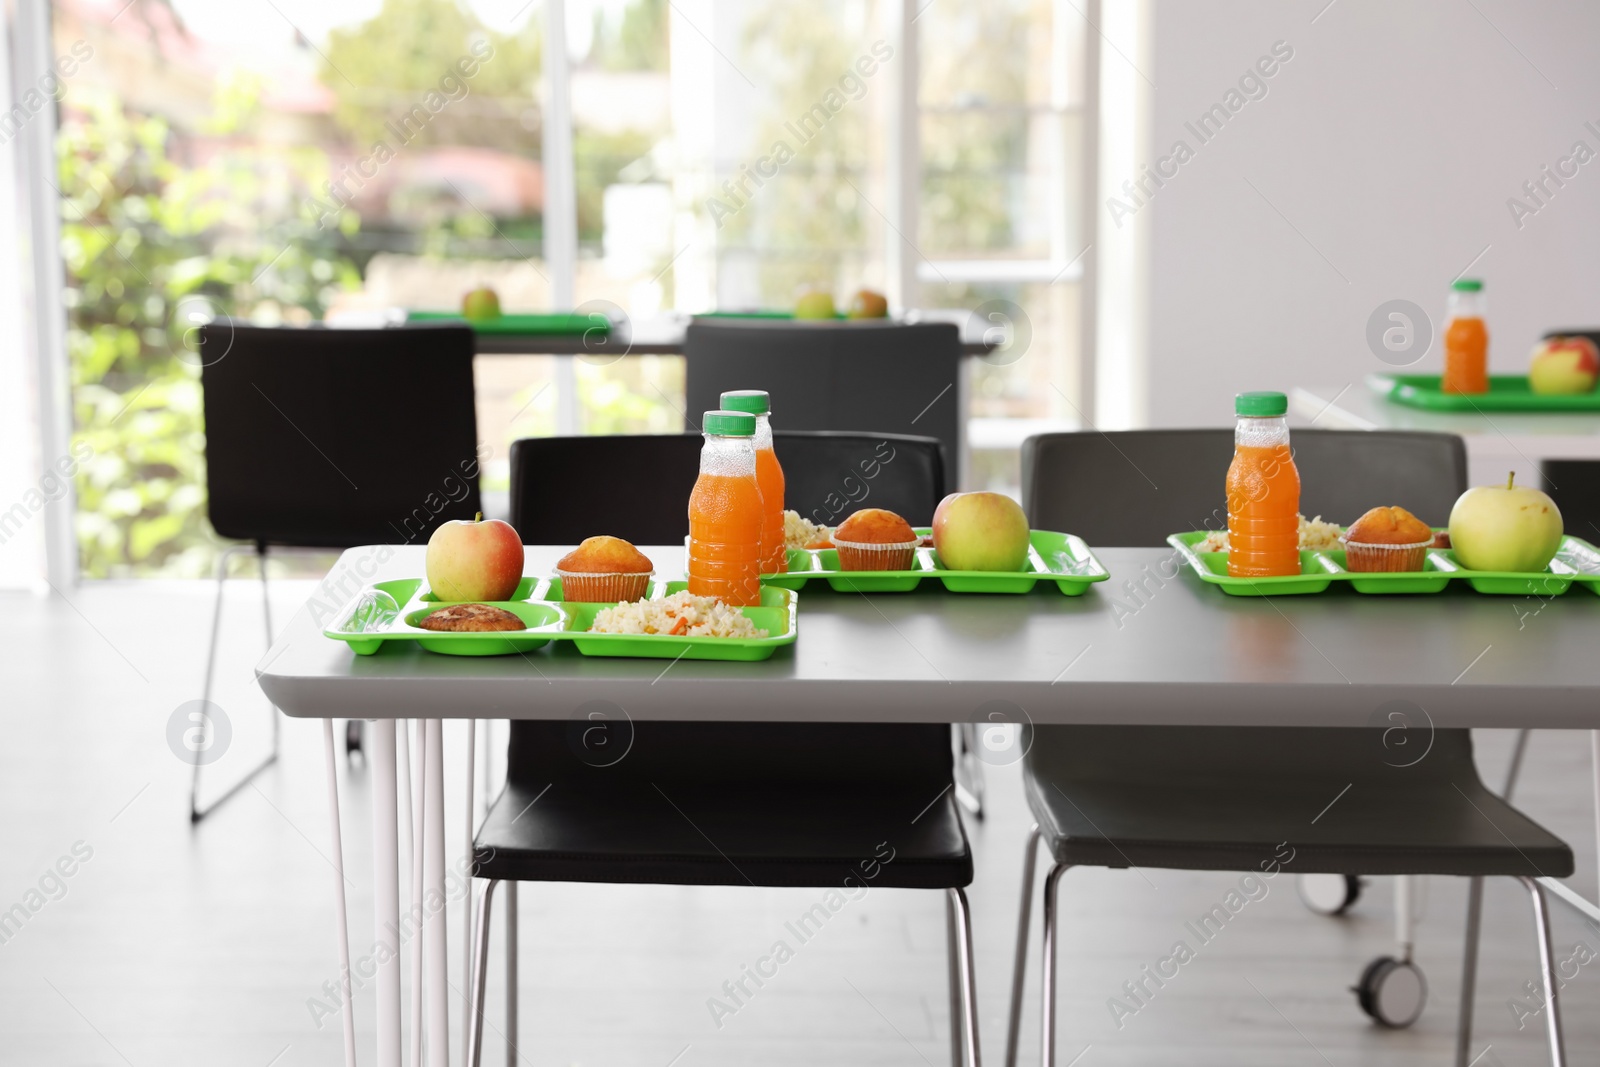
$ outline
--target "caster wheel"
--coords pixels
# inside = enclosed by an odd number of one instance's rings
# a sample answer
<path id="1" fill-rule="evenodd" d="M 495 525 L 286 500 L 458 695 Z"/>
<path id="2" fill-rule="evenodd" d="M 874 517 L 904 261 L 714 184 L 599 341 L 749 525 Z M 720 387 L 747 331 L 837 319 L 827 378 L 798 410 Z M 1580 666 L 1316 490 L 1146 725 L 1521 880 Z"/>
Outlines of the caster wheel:
<path id="1" fill-rule="evenodd" d="M 1296 877 L 1297 891 L 1304 905 L 1311 911 L 1330 916 L 1342 915 L 1361 895 L 1363 883 L 1357 876 L 1333 874 L 1303 874 Z"/>
<path id="2" fill-rule="evenodd" d="M 363 752 L 362 743 L 362 721 L 358 719 L 347 720 L 346 740 L 347 756 Z"/>
<path id="3" fill-rule="evenodd" d="M 1352 988 L 1363 1011 L 1381 1025 L 1391 1028 L 1405 1028 L 1411 1026 L 1421 1015 L 1427 999 L 1427 985 L 1424 975 L 1415 965 L 1384 955 L 1372 961 L 1365 969 L 1357 986 Z"/>

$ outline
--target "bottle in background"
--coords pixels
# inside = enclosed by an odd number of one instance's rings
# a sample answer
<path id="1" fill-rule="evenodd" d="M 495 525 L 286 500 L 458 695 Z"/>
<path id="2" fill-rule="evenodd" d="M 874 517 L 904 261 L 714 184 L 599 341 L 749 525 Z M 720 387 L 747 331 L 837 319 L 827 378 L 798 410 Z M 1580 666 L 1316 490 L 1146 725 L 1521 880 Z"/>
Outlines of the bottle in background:
<path id="1" fill-rule="evenodd" d="M 1443 333 L 1444 347 L 1444 371 L 1441 381 L 1441 390 L 1446 393 L 1481 394 L 1488 391 L 1487 359 L 1488 335 L 1485 322 L 1486 302 L 1482 281 L 1475 279 L 1461 279 L 1454 282 L 1448 297 L 1446 326 Z"/>
<path id="2" fill-rule="evenodd" d="M 1279 392 L 1249 392 L 1236 395 L 1235 454 L 1226 478 L 1229 535 L 1228 574 L 1235 577 L 1263 577 L 1301 574 L 1298 521 L 1301 482 L 1290 450 L 1286 395 Z"/>
<path id="3" fill-rule="evenodd" d="M 716 597 L 733 606 L 752 606 L 760 603 L 762 500 L 756 477 L 756 458 L 753 441 L 757 418 L 749 413 L 718 411 L 705 412 L 702 424 L 704 436 L 699 475 L 688 504 L 689 531 L 688 590 L 695 595 Z"/>
<path id="4" fill-rule="evenodd" d="M 761 542 L 762 574 L 784 573 L 787 569 L 784 524 L 785 481 L 783 472 L 775 454 L 772 428 L 770 422 L 771 402 L 769 393 L 761 390 L 723 391 L 720 399 L 722 410 L 750 413 L 756 417 L 756 431 L 753 439 L 756 456 L 756 473 L 763 504 L 763 520 Z"/>

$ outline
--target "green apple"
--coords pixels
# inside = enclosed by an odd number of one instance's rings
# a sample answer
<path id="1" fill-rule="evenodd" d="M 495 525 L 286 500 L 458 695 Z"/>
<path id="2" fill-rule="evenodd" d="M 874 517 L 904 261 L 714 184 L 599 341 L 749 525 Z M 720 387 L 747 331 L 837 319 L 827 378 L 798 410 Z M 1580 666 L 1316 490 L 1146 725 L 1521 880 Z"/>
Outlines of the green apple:
<path id="1" fill-rule="evenodd" d="M 1552 498 L 1539 490 L 1514 486 L 1514 473 L 1504 486 L 1475 487 L 1462 494 L 1453 507 L 1449 520 L 1449 537 L 1456 561 L 1463 567 L 1479 571 L 1533 573 L 1544 572 L 1560 546 L 1564 532 L 1562 516 Z"/>
<path id="2" fill-rule="evenodd" d="M 1535 348 L 1529 370 L 1529 386 L 1533 393 L 1544 395 L 1582 394 L 1593 391 L 1600 380 L 1600 350 L 1586 337 L 1552 337 L 1544 340 Z"/>
<path id="3" fill-rule="evenodd" d="M 830 293 L 817 290 L 807 290 L 800 295 L 795 304 L 794 315 L 796 319 L 818 320 L 823 319 L 835 319 L 837 315 L 833 298 Z"/>
<path id="4" fill-rule="evenodd" d="M 469 320 L 484 320 L 498 318 L 502 314 L 498 295 L 492 288 L 481 287 L 467 292 L 462 298 L 462 315 Z"/>
<path id="5" fill-rule="evenodd" d="M 1002 494 L 989 492 L 950 493 L 938 506 L 933 516 L 932 533 L 935 548 L 943 565 L 950 570 L 989 571 L 1020 571 L 1026 561 L 1030 540 L 1029 522 L 1022 508 L 1012 499 Z"/>
<path id="6" fill-rule="evenodd" d="M 889 315 L 887 301 L 883 294 L 869 289 L 860 289 L 852 298 L 846 313 L 848 318 L 853 319 L 885 318 Z"/>

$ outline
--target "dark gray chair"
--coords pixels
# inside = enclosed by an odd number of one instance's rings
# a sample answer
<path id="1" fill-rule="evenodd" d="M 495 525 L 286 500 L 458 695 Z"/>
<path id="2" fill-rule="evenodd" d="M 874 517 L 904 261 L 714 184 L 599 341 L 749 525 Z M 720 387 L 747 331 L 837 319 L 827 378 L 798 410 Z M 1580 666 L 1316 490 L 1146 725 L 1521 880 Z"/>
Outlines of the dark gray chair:
<path id="1" fill-rule="evenodd" d="M 810 322 L 700 319 L 688 325 L 685 341 L 687 411 L 693 416 L 718 407 L 722 391 L 755 386 L 772 393 L 774 426 L 787 430 L 886 432 L 933 436 L 944 445 L 946 465 L 958 461 L 962 437 L 959 376 L 962 353 L 958 326 L 947 323 L 900 324 L 887 322 Z"/>
<path id="2" fill-rule="evenodd" d="M 1434 730 L 1425 757 L 1398 767 L 1381 729 L 1163 728 L 1050 726 L 1036 728 L 1024 762 L 1025 789 L 1036 823 L 1027 841 L 1007 1046 L 1007 1067 L 1015 1064 L 1037 843 L 1044 840 L 1054 861 L 1043 887 L 1043 1061 L 1054 1064 L 1057 891 L 1063 873 L 1076 866 L 1325 873 L 1500 875 L 1520 879 L 1532 896 L 1546 989 L 1555 989 L 1547 910 L 1537 876 L 1568 876 L 1574 868 L 1570 848 L 1482 785 L 1473 762 L 1469 730 Z M 1070 530 L 1096 545 L 1161 546 L 1170 532 L 1226 525 L 1218 507 L 1232 445 L 1230 430 L 1051 434 L 1030 439 L 1023 447 L 1024 505 L 1034 526 Z M 1292 433 L 1296 464 L 1303 477 L 1302 511 L 1348 522 L 1376 502 L 1398 503 L 1439 524 L 1465 483 L 1464 448 L 1459 438 L 1441 435 L 1297 430 Z M 1546 1017 L 1553 1064 L 1563 1063 L 1558 1002 L 1552 998 Z"/>
<path id="3" fill-rule="evenodd" d="M 486 880 L 479 897 L 468 1023 L 469 1067 L 477 1067 L 481 1054 L 490 910 L 497 885 L 506 881 L 506 929 L 516 930 L 516 883 L 525 881 L 829 887 L 861 885 L 946 891 L 954 1062 L 979 1065 L 969 911 L 963 889 L 972 879 L 971 854 L 954 797 L 950 729 L 944 725 L 681 722 L 630 722 L 591 708 L 587 718 L 572 722 L 512 720 L 506 785 L 474 839 L 474 876 Z M 512 524 L 529 543 L 564 544 L 599 532 L 630 538 L 645 532 L 670 534 L 655 543 L 678 543 L 686 533 L 686 504 L 700 446 L 698 434 L 664 437 L 528 439 L 512 447 Z M 828 484 L 840 459 L 881 464 L 871 483 L 926 503 L 943 488 L 930 480 L 938 466 L 913 459 L 939 456 L 936 441 L 890 437 L 898 454 L 886 465 L 876 453 L 885 436 L 781 435 L 776 444 L 793 484 Z M 636 513 L 670 512 L 681 525 L 662 528 L 654 517 L 574 528 L 550 500 L 571 501 L 587 491 L 586 482 L 620 472 L 645 495 Z M 508 1040 L 515 1034 L 515 994 L 508 996 Z M 514 935 L 508 934 L 508 978 L 516 971 Z"/>
<path id="4" fill-rule="evenodd" d="M 252 548 L 258 560 L 269 648 L 272 630 L 266 587 L 266 559 L 270 548 L 339 549 L 374 543 L 424 543 L 438 525 L 453 519 L 470 519 L 480 510 L 471 328 L 455 324 L 386 329 L 264 328 L 221 319 L 200 326 L 198 350 L 205 415 L 208 518 L 218 535 L 243 542 L 220 553 L 203 699 L 210 701 L 228 562 L 237 553 Z M 204 809 L 199 804 L 200 763 L 195 763 L 191 793 L 191 820 L 198 822 L 277 758 L 278 720 L 274 709 L 272 753 Z M 348 748 L 360 749 L 359 720 L 349 721 Z"/>

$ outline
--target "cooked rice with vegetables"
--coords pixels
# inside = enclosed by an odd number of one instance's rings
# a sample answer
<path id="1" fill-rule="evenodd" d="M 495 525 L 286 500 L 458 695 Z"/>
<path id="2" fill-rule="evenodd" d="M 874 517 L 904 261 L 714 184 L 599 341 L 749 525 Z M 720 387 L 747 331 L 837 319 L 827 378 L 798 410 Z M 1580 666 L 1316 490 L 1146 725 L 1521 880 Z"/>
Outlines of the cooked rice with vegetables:
<path id="1" fill-rule="evenodd" d="M 795 510 L 784 510 L 785 542 L 786 549 L 790 550 L 806 548 L 819 541 L 829 540 L 831 532 L 828 526 L 813 523 L 799 515 Z"/>
<path id="2" fill-rule="evenodd" d="M 1298 515 L 1299 546 L 1300 550 L 1338 550 L 1341 546 L 1339 539 L 1343 529 L 1337 524 L 1323 521 L 1320 516 L 1308 520 L 1304 515 Z M 1193 547 L 1199 552 L 1229 552 L 1229 534 L 1225 529 L 1211 532 Z"/>
<path id="3" fill-rule="evenodd" d="M 684 636 L 705 636 L 727 638 L 767 638 L 768 631 L 756 627 L 740 610 L 712 597 L 697 596 L 682 590 L 663 599 L 620 603 L 597 612 L 589 633 Z"/>

